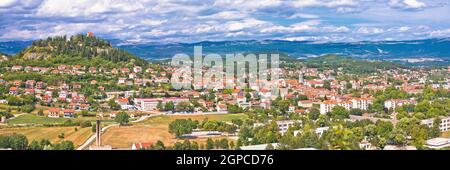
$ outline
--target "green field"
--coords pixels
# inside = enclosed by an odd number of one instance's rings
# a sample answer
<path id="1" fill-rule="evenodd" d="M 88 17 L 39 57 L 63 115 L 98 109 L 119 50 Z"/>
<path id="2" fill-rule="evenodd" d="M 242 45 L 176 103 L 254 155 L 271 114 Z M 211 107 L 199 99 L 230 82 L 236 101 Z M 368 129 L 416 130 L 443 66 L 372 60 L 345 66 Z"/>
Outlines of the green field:
<path id="1" fill-rule="evenodd" d="M 36 124 L 40 125 L 47 124 L 61 124 L 68 120 L 77 121 L 94 121 L 98 118 L 94 117 L 88 117 L 68 118 L 52 118 L 44 116 L 38 116 L 34 114 L 24 114 L 9 120 L 7 122 L 8 125 L 28 124 Z M 105 123 L 112 122 L 115 120 L 108 119 L 106 120 L 102 120 L 102 122 L 107 122 Z"/>
<path id="2" fill-rule="evenodd" d="M 60 124 L 65 123 L 63 122 L 69 119 L 61 118 L 51 118 L 42 116 L 38 116 L 33 114 L 24 114 L 9 120 L 6 122 L 10 125 L 19 124 Z"/>

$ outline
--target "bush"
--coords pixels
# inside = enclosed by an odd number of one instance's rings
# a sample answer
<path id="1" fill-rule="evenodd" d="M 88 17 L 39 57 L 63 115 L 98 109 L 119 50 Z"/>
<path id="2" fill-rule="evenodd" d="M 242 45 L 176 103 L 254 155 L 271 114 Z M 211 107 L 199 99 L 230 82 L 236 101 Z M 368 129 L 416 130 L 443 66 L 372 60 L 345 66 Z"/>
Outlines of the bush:
<path id="1" fill-rule="evenodd" d="M 117 114 L 115 118 L 115 121 L 121 125 L 124 125 L 128 124 L 129 120 L 129 116 L 128 114 L 124 112 L 121 112 Z"/>
<path id="2" fill-rule="evenodd" d="M 23 150 L 27 149 L 28 144 L 28 140 L 27 137 L 21 134 L 15 134 L 14 132 L 14 134 L 6 136 L 0 136 L 0 148 L 10 148 L 16 150 Z"/>
<path id="3" fill-rule="evenodd" d="M 0 111 L 0 118 L 4 116 L 8 119 L 9 118 L 13 117 L 14 115 L 9 112 Z"/>
<path id="4" fill-rule="evenodd" d="M 72 141 L 62 141 L 62 142 L 57 144 L 52 148 L 55 150 L 74 150 L 75 148 L 75 147 Z"/>
<path id="5" fill-rule="evenodd" d="M 80 127 L 83 128 L 92 126 L 92 123 L 89 121 L 84 121 L 80 123 Z"/>
<path id="6" fill-rule="evenodd" d="M 20 107 L 20 111 L 28 113 L 30 113 L 36 108 L 32 105 L 26 104 L 28 105 L 24 105 Z"/>

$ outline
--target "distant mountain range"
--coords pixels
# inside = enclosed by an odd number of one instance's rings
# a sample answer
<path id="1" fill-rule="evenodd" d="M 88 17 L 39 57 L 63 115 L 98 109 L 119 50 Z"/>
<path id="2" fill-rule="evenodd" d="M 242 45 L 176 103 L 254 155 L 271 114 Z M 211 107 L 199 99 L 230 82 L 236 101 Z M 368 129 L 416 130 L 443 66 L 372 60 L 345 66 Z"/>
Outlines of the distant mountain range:
<path id="1" fill-rule="evenodd" d="M 233 53 L 252 53 L 271 52 L 284 53 L 291 57 L 303 59 L 313 57 L 321 56 L 327 54 L 334 54 L 372 60 L 385 60 L 412 65 L 450 65 L 450 37 L 443 39 L 430 39 L 420 40 L 398 41 L 363 42 L 341 43 L 323 43 L 307 41 L 294 41 L 266 40 L 258 41 L 254 40 L 242 41 L 203 42 L 193 43 L 177 43 L 165 44 L 151 43 L 133 44 L 118 40 L 109 40 L 113 45 L 145 59 L 152 60 L 170 58 L 178 53 L 185 53 L 189 55 L 193 54 L 193 47 L 201 45 L 203 48 L 203 54 L 214 53 L 222 55 Z M 32 43 L 29 41 L 14 41 L 12 42 L 0 42 L 0 52 L 11 54 L 16 53 Z"/>

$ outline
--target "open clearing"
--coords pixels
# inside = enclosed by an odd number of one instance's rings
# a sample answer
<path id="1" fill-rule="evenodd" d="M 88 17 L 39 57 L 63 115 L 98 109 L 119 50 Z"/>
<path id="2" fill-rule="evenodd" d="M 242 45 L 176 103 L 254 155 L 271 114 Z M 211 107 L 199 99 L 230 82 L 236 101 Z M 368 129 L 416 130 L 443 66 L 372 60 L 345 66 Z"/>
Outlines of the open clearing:
<path id="1" fill-rule="evenodd" d="M 181 140 L 175 139 L 173 135 L 168 132 L 168 127 L 169 123 L 177 119 L 186 119 L 190 118 L 193 120 L 203 121 L 206 117 L 209 120 L 226 121 L 231 122 L 232 119 L 245 119 L 247 116 L 244 114 L 219 114 L 217 115 L 195 115 L 167 116 L 163 116 L 153 117 L 138 123 L 136 123 L 131 126 L 120 126 L 113 127 L 107 130 L 102 136 L 102 142 L 106 145 L 110 145 L 114 148 L 129 148 L 133 143 L 144 142 L 150 142 L 155 143 L 159 140 L 163 141 L 165 145 L 172 145 L 176 142 Z M 195 141 L 201 144 L 206 142 L 207 138 L 198 138 L 196 139 L 190 139 L 191 141 Z M 224 137 L 218 137 L 219 139 Z"/>
<path id="2" fill-rule="evenodd" d="M 62 141 L 57 136 L 64 132 L 64 140 L 69 140 L 73 142 L 75 146 L 81 145 L 92 133 L 90 126 L 85 128 L 75 127 L 39 127 L 31 126 L 29 127 L 12 127 L 4 128 L 0 129 L 0 135 L 6 135 L 16 133 L 25 135 L 28 138 L 29 142 L 36 140 L 48 139 L 53 143 Z M 75 129 L 76 128 L 79 130 L 75 131 Z"/>
<path id="3" fill-rule="evenodd" d="M 39 125 L 48 124 L 61 124 L 68 120 L 77 121 L 89 121 L 93 122 L 98 118 L 94 117 L 88 117 L 68 118 L 52 118 L 44 116 L 38 116 L 34 114 L 24 114 L 9 120 L 6 122 L 10 125 L 25 124 L 41 124 Z M 102 122 L 113 122 L 112 118 L 111 120 L 102 120 Z"/>

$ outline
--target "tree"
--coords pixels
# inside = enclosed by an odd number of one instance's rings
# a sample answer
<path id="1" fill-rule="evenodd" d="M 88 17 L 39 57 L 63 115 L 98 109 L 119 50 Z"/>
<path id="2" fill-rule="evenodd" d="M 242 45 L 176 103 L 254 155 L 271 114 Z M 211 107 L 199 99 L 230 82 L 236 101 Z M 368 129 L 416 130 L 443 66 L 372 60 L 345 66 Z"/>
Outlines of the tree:
<path id="1" fill-rule="evenodd" d="M 176 111 L 179 112 L 192 112 L 194 111 L 194 107 L 192 106 L 190 102 L 181 102 L 177 104 L 176 107 Z"/>
<path id="2" fill-rule="evenodd" d="M 27 105 L 24 105 L 20 107 L 20 111 L 28 113 L 30 113 L 36 108 L 34 106 L 30 104 L 25 104 Z"/>
<path id="3" fill-rule="evenodd" d="M 193 128 L 197 125 L 194 125 L 193 121 L 189 119 L 176 119 L 176 120 L 170 123 L 169 126 L 169 133 L 172 133 L 176 138 L 180 138 L 182 135 L 191 133 Z"/>
<path id="4" fill-rule="evenodd" d="M 183 150 L 192 150 L 191 142 L 188 140 L 184 140 L 183 145 Z"/>
<path id="5" fill-rule="evenodd" d="M 6 100 L 7 100 L 9 106 L 10 105 L 15 106 L 19 106 L 23 105 L 23 101 L 18 97 L 14 96 L 8 96 Z"/>
<path id="6" fill-rule="evenodd" d="M 376 122 L 376 131 L 378 135 L 382 137 L 387 138 L 390 133 L 391 133 L 394 128 L 393 124 L 391 122 L 385 121 L 380 121 L 380 120 Z"/>
<path id="7" fill-rule="evenodd" d="M 349 113 L 351 115 L 356 115 L 361 116 L 363 114 L 363 110 L 359 109 L 351 109 Z"/>
<path id="8" fill-rule="evenodd" d="M 115 121 L 121 125 L 121 126 L 124 125 L 128 124 L 129 122 L 129 115 L 127 113 L 123 112 L 120 112 L 116 115 L 115 120 Z"/>
<path id="9" fill-rule="evenodd" d="M 210 138 L 208 138 L 206 144 L 206 149 L 209 150 L 214 149 L 214 145 L 215 145 L 213 140 Z"/>
<path id="10" fill-rule="evenodd" d="M 42 150 L 43 148 L 38 141 L 33 140 L 28 147 L 29 150 Z"/>
<path id="11" fill-rule="evenodd" d="M 231 113 L 242 113 L 244 110 L 240 107 L 237 105 L 228 105 L 227 108 L 228 112 Z"/>
<path id="12" fill-rule="evenodd" d="M 226 138 L 222 138 L 224 139 L 221 139 L 219 143 L 220 143 L 219 146 L 220 148 L 225 149 L 229 149 L 229 147 L 228 140 Z"/>
<path id="13" fill-rule="evenodd" d="M 171 101 L 166 103 L 165 102 L 164 111 L 174 111 L 175 107 L 174 103 Z"/>
<path id="14" fill-rule="evenodd" d="M 412 130 L 411 136 L 413 140 L 413 145 L 417 148 L 422 148 L 425 143 L 425 142 L 428 138 L 428 134 L 427 127 L 424 125 L 420 125 L 418 126 L 414 126 L 414 128 Z"/>
<path id="15" fill-rule="evenodd" d="M 1 111 L 0 112 L 0 118 L 4 116 L 5 117 L 8 119 L 9 118 L 14 117 L 14 115 L 10 113 L 12 112 L 8 111 L 5 111 L 7 112 Z"/>
<path id="16" fill-rule="evenodd" d="M 308 114 L 308 118 L 311 120 L 316 120 L 318 119 L 320 115 L 320 111 L 318 109 L 314 108 L 313 109 L 312 108 Z"/>
<path id="17" fill-rule="evenodd" d="M 440 136 L 441 134 L 440 127 L 439 129 L 441 120 L 440 118 L 436 118 L 433 122 L 433 124 L 430 130 L 430 135 L 428 135 L 432 138 L 435 138 Z"/>
<path id="18" fill-rule="evenodd" d="M 197 142 L 195 141 L 193 141 L 191 145 L 191 150 L 199 150 L 199 146 Z"/>
<path id="19" fill-rule="evenodd" d="M 83 128 L 92 126 L 92 123 L 89 121 L 83 121 L 80 123 L 80 127 Z"/>
<path id="20" fill-rule="evenodd" d="M 44 116 L 44 113 L 42 109 L 39 109 L 39 111 L 37 113 L 38 116 Z"/>
<path id="21" fill-rule="evenodd" d="M 247 92 L 245 95 L 246 101 L 250 101 L 252 96 L 251 95 L 251 94 Z"/>
<path id="22" fill-rule="evenodd" d="M 158 140 L 154 146 L 155 150 L 165 150 L 166 148 L 163 142 L 159 140 Z"/>
<path id="23" fill-rule="evenodd" d="M 108 104 L 112 110 L 120 110 L 121 108 L 119 104 L 115 102 L 115 100 L 114 99 L 110 99 L 108 102 Z"/>
<path id="24" fill-rule="evenodd" d="M 92 124 L 91 130 L 92 132 L 96 132 L 96 125 L 94 124 Z"/>
<path id="25" fill-rule="evenodd" d="M 331 115 L 332 117 L 338 119 L 342 119 L 349 118 L 349 113 L 344 107 L 340 106 L 336 106 L 332 108 Z"/>
<path id="26" fill-rule="evenodd" d="M 0 148 L 10 148 L 14 150 L 26 150 L 28 146 L 28 141 L 27 137 L 21 134 L 17 134 L 15 133 L 10 135 L 4 136 L 0 136 Z"/>
<path id="27" fill-rule="evenodd" d="M 165 110 L 164 109 L 164 106 L 162 102 L 160 100 L 157 105 L 157 109 L 161 111 Z"/>
<path id="28" fill-rule="evenodd" d="M 243 122 L 243 121 L 244 120 L 235 118 L 231 120 L 232 123 L 240 127 L 241 125 L 242 127 Z"/>
<path id="29" fill-rule="evenodd" d="M 51 147 L 52 146 L 51 142 L 47 139 L 42 139 L 40 142 L 40 146 L 44 148 L 43 149 L 46 147 Z"/>
<path id="30" fill-rule="evenodd" d="M 406 144 L 406 136 L 405 132 L 401 131 L 403 130 L 398 129 L 394 129 L 390 135 L 389 134 L 389 138 L 394 144 L 398 145 L 402 145 Z"/>
<path id="31" fill-rule="evenodd" d="M 268 143 L 265 149 L 266 150 L 274 150 L 275 149 L 271 143 Z"/>
<path id="32" fill-rule="evenodd" d="M 57 144 L 52 148 L 55 150 L 73 150 L 75 149 L 74 145 L 72 141 L 62 141 L 62 142 Z"/>

